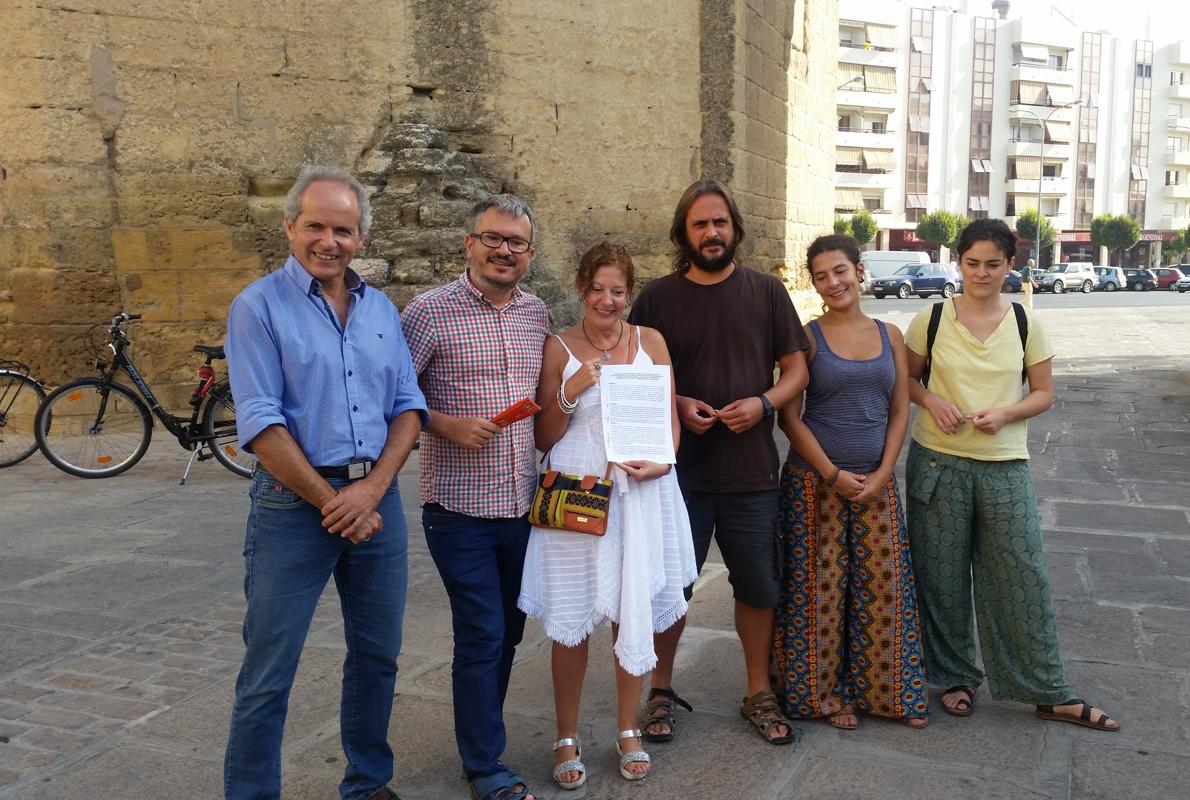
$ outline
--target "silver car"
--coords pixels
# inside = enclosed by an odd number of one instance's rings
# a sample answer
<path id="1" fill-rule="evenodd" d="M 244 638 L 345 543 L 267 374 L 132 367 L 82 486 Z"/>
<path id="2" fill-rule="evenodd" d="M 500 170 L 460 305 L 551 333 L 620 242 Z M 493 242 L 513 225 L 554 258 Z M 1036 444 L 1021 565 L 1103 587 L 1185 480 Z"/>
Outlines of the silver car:
<path id="1" fill-rule="evenodd" d="M 1070 262 L 1057 264 L 1050 267 L 1048 271 L 1038 274 L 1034 279 L 1042 291 L 1051 291 L 1057 294 L 1061 294 L 1067 290 L 1078 290 L 1089 294 L 1095 287 L 1097 283 L 1097 276 L 1091 264 Z"/>

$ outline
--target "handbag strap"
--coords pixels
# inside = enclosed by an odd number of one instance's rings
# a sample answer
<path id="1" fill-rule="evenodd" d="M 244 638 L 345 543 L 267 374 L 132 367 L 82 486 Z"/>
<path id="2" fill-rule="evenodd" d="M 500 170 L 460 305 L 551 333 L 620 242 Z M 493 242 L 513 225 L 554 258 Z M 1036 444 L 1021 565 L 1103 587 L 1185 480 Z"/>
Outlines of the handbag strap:
<path id="1" fill-rule="evenodd" d="M 551 450 L 545 452 L 543 455 L 540 463 L 544 472 L 548 472 L 550 456 L 552 452 L 552 447 Z M 603 478 L 606 481 L 610 479 L 613 466 L 612 462 L 608 461 Z"/>

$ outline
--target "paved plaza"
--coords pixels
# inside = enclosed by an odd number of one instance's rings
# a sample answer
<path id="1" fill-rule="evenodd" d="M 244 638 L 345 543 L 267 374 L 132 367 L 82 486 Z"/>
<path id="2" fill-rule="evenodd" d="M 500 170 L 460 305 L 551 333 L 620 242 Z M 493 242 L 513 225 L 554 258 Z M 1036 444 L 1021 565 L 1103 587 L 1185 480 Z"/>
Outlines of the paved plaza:
<path id="1" fill-rule="evenodd" d="M 730 588 L 721 564 L 713 558 L 699 582 L 677 666 L 675 687 L 697 710 L 680 714 L 677 741 L 650 746 L 654 772 L 638 785 L 624 782 L 614 769 L 614 686 L 608 631 L 595 635 L 580 730 L 591 780 L 577 792 L 562 792 L 549 779 L 554 732 L 548 641 L 532 621 L 519 651 L 507 705 L 509 762 L 528 777 L 538 797 L 601 800 L 668 798 L 979 798 L 984 799 L 1186 797 L 1190 749 L 1190 302 L 1161 308 L 1047 309 L 1038 310 L 1058 348 L 1055 407 L 1030 425 L 1030 441 L 1064 653 L 1078 693 L 1108 709 L 1124 730 L 1109 734 L 1033 719 L 1030 707 L 992 701 L 982 687 L 972 718 L 948 717 L 933 694 L 931 723 L 923 732 L 869 717 L 852 733 L 807 720 L 797 747 L 769 747 L 739 718 L 743 660 L 732 627 Z M 177 485 L 187 455 L 160 431 L 146 460 L 121 477 L 97 482 L 71 478 L 37 456 L 0 475 L 0 800 L 82 797 L 118 800 L 221 797 L 221 762 L 236 670 L 242 651 L 242 544 L 248 484 L 209 460 L 196 466 L 187 485 Z M 451 634 L 448 602 L 425 546 L 416 503 L 416 458 L 400 478 L 410 533 L 410 590 L 391 736 L 397 758 L 393 786 L 405 800 L 467 798 L 452 735 L 450 680 Z M 285 741 L 284 797 L 291 800 L 331 799 L 344 765 L 337 732 L 342 628 L 332 587 L 316 615 L 295 686 Z M 904 328 L 911 315 L 885 300 L 867 307 Z"/>

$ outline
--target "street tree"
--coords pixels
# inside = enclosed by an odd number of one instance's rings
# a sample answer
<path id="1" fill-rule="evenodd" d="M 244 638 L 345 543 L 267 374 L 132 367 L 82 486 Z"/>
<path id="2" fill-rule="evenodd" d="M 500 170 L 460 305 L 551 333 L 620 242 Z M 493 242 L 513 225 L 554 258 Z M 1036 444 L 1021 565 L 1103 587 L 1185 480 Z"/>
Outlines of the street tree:
<path id="1" fill-rule="evenodd" d="M 1120 265 L 1124 251 L 1131 249 L 1140 241 L 1140 226 L 1137 221 L 1126 215 L 1118 215 L 1104 214 L 1093 219 L 1091 225 L 1091 238 L 1094 245 L 1108 248 L 1109 252 L 1113 250 L 1118 251 L 1119 259 L 1110 259 L 1114 265 Z"/>
<path id="2" fill-rule="evenodd" d="M 969 222 L 968 217 L 943 210 L 925 213 L 919 220 L 915 229 L 915 234 L 918 239 L 952 248 L 962 230 Z"/>
<path id="3" fill-rule="evenodd" d="M 1038 262 L 1040 266 L 1040 252 L 1051 249 L 1056 239 L 1056 231 L 1053 225 L 1047 217 L 1042 216 L 1040 241 L 1038 245 L 1037 227 L 1038 223 L 1038 211 L 1034 209 L 1025 209 L 1017 216 L 1016 231 L 1019 237 L 1032 241 L 1038 253 Z"/>
<path id="4" fill-rule="evenodd" d="M 852 235 L 851 221 L 847 219 L 836 215 L 833 225 L 834 234 L 838 235 Z"/>
<path id="5" fill-rule="evenodd" d="M 1179 231 L 1168 243 L 1166 247 L 1166 252 L 1171 259 L 1175 261 L 1182 261 L 1187 250 L 1190 250 L 1190 231 Z"/>
<path id="6" fill-rule="evenodd" d="M 878 230 L 878 226 L 872 215 L 865 210 L 861 210 L 854 213 L 850 220 L 851 235 L 855 238 L 858 244 L 862 247 L 872 241 L 875 237 Z"/>

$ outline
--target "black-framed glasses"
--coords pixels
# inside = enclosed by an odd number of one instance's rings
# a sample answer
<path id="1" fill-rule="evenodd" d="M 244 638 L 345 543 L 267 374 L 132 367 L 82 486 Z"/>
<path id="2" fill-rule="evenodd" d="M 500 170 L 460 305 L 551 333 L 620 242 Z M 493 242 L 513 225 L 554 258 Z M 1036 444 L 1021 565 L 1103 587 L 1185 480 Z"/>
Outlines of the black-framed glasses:
<path id="1" fill-rule="evenodd" d="M 496 249 L 506 243 L 510 252 L 516 254 L 522 254 L 527 252 L 532 244 L 529 241 L 519 237 L 507 237 L 493 231 L 485 231 L 477 234 L 472 234 L 484 245 L 492 249 Z"/>

